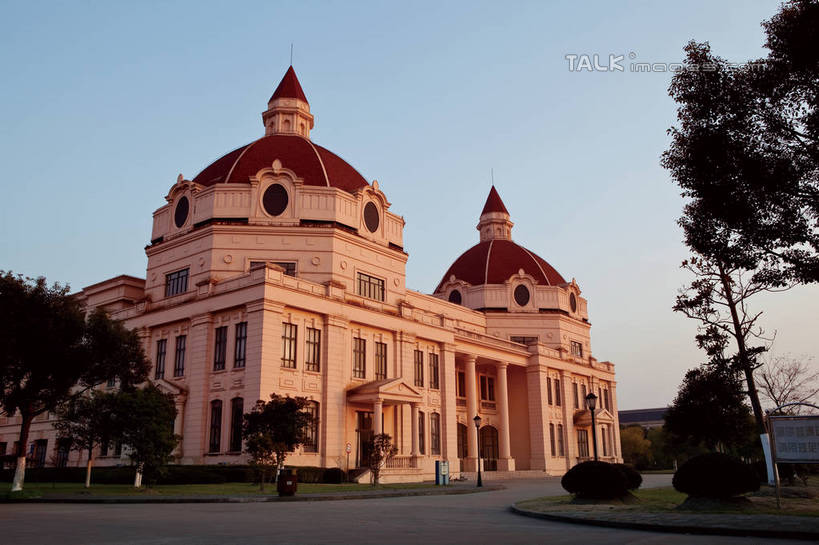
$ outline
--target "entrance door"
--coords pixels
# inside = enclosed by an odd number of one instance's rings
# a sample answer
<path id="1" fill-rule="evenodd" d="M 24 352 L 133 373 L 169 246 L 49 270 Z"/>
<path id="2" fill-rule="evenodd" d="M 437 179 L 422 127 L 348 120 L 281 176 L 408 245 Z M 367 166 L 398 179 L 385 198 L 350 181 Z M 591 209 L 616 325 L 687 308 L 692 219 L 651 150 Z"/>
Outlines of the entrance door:
<path id="1" fill-rule="evenodd" d="M 372 426 L 373 412 L 357 411 L 357 430 L 358 440 L 357 467 L 363 467 L 367 465 L 370 454 L 370 443 L 374 434 Z"/>
<path id="2" fill-rule="evenodd" d="M 497 471 L 497 460 L 499 456 L 498 447 L 498 430 L 492 426 L 484 426 L 480 431 L 480 454 L 483 459 L 485 471 Z"/>
<path id="3" fill-rule="evenodd" d="M 457 451 L 460 464 L 460 470 L 464 472 L 464 461 L 468 456 L 468 438 L 467 436 L 468 430 L 466 425 L 458 423 L 457 428 Z"/>

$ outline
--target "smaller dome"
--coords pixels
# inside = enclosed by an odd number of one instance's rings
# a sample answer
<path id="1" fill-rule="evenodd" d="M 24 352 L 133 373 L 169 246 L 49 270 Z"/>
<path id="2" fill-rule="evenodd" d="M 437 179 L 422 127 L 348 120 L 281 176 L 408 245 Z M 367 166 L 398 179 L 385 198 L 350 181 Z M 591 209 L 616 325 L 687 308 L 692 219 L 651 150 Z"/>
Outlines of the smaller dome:
<path id="1" fill-rule="evenodd" d="M 547 262 L 532 252 L 510 240 L 495 239 L 480 242 L 462 254 L 447 271 L 435 291 L 440 292 L 443 286 L 452 276 L 471 285 L 496 284 L 502 284 L 521 270 L 526 274 L 532 276 L 538 285 L 557 285 L 566 284 L 565 279 Z"/>

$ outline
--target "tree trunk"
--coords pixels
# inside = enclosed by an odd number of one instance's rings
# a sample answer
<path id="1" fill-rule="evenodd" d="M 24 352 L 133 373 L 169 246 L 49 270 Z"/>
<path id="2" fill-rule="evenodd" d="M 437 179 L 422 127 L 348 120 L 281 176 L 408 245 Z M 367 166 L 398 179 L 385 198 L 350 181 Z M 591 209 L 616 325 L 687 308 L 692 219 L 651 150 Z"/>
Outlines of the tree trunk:
<path id="1" fill-rule="evenodd" d="M 136 488 L 140 488 L 142 485 L 142 466 L 138 465 L 136 469 L 134 484 L 135 489 Z"/>
<path id="2" fill-rule="evenodd" d="M 28 441 L 31 423 L 33 419 L 33 415 L 28 412 L 22 412 L 22 420 L 19 441 L 19 449 L 16 467 L 11 492 L 23 491 L 26 463 L 26 448 Z"/>
<path id="3" fill-rule="evenodd" d="M 758 434 L 762 435 L 766 433 L 763 415 L 753 375 L 753 369 L 747 353 L 747 349 L 743 332 L 737 309 L 737 304 L 733 297 L 728 276 L 724 271 L 723 264 L 718 262 L 720 278 L 725 294 L 726 301 L 729 307 L 733 324 L 734 334 L 737 344 L 740 365 L 744 373 L 748 389 L 748 394 L 750 399 L 755 420 Z"/>
<path id="4" fill-rule="evenodd" d="M 94 458 L 93 457 L 93 447 L 88 449 L 88 455 L 86 475 L 85 488 L 90 488 L 91 484 L 91 476 Z"/>
<path id="5" fill-rule="evenodd" d="M 266 473 L 263 468 L 260 471 L 260 492 L 264 493 L 264 485 L 266 477 Z"/>

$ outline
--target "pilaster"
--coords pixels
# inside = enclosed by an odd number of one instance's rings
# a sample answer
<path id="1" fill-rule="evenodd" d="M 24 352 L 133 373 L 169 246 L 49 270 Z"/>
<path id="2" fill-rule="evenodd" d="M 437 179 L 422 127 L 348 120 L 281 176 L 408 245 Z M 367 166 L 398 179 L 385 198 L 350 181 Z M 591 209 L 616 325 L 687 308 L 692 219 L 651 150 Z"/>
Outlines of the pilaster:
<path id="1" fill-rule="evenodd" d="M 458 465 L 457 442 L 457 407 L 456 403 L 457 379 L 455 361 L 455 344 L 442 344 L 440 356 L 441 386 L 442 428 L 441 432 L 443 444 L 442 449 L 443 458 L 449 461 L 450 471 L 456 472 Z"/>

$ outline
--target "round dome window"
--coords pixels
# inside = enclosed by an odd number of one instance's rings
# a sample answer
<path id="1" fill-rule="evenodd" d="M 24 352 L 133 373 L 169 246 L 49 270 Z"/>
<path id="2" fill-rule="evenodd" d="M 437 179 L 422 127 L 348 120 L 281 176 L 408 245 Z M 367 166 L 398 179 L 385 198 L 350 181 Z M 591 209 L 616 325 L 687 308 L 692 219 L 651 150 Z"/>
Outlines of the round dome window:
<path id="1" fill-rule="evenodd" d="M 181 228 L 185 223 L 188 217 L 189 211 L 189 202 L 188 197 L 184 196 L 179 199 L 177 203 L 174 214 L 174 221 L 177 228 Z"/>
<path id="2" fill-rule="evenodd" d="M 365 205 L 364 212 L 364 218 L 365 224 L 367 228 L 370 232 L 376 232 L 379 226 L 380 220 L 378 210 L 376 206 L 373 202 L 369 202 Z"/>
<path id="3" fill-rule="evenodd" d="M 577 311 L 577 302 L 576 297 L 574 293 L 570 293 L 570 305 L 572 313 Z"/>
<path id="4" fill-rule="evenodd" d="M 530 299 L 530 293 L 527 287 L 523 285 L 518 285 L 514 291 L 514 298 L 516 303 L 520 306 L 526 306 Z"/>
<path id="5" fill-rule="evenodd" d="M 263 195 L 262 203 L 265 210 L 270 216 L 277 216 L 283 213 L 287 207 L 289 200 L 286 189 L 281 184 L 273 184 L 266 189 Z"/>
<path id="6" fill-rule="evenodd" d="M 462 302 L 462 298 L 461 294 L 458 290 L 454 290 L 452 291 L 451 291 L 448 297 L 448 301 L 460 305 Z"/>

